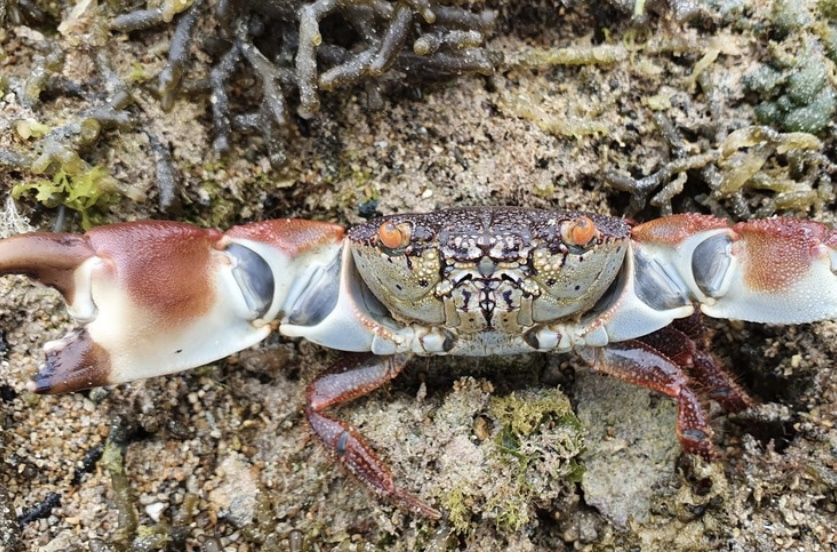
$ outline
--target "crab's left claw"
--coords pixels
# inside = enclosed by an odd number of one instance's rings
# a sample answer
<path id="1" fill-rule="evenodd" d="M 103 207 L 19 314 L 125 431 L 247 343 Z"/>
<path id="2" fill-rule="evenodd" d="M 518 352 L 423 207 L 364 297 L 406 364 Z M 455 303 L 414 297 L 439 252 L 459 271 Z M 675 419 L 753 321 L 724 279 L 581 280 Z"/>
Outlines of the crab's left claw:
<path id="1" fill-rule="evenodd" d="M 709 298 L 701 304 L 701 311 L 712 317 L 779 324 L 804 323 L 827 319 L 837 319 L 837 232 L 820 223 L 791 219 L 772 219 L 735 224 L 729 249 L 736 260 L 734 268 L 726 273 L 725 284 L 718 285 L 722 291 L 716 296 L 709 292 Z"/>
<path id="2" fill-rule="evenodd" d="M 268 335 L 297 276 L 312 267 L 295 265 L 299 252 L 322 254 L 321 260 L 326 262 L 337 258 L 343 229 L 327 224 L 285 220 L 263 224 L 259 230 L 239 226 L 228 233 L 172 222 L 135 222 L 95 228 L 84 235 L 36 233 L 0 240 L 0 274 L 21 273 L 58 290 L 66 299 L 69 312 L 82 326 L 62 339 L 45 344 L 46 361 L 29 386 L 38 393 L 59 393 L 165 374 L 202 365 L 257 343 Z"/>
<path id="3" fill-rule="evenodd" d="M 774 324 L 804 323 L 827 319 L 837 319 L 837 231 L 817 222 L 787 218 L 759 220 L 739 223 L 730 227 L 722 220 L 696 215 L 677 215 L 652 221 L 634 228 L 632 234 L 638 246 L 637 257 L 645 260 L 647 269 L 661 271 L 654 276 L 667 276 L 678 282 L 691 300 L 698 302 L 703 313 L 713 317 Z"/>

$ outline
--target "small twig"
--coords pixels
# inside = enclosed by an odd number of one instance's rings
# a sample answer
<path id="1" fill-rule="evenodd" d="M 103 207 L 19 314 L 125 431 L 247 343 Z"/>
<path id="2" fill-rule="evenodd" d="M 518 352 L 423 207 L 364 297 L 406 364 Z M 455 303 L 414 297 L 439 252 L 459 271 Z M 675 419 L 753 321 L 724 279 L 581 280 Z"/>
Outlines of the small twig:
<path id="1" fill-rule="evenodd" d="M 180 203 L 180 199 L 178 195 L 178 182 L 176 176 L 176 171 L 172 161 L 171 151 L 168 144 L 162 142 L 153 134 L 146 131 L 155 161 L 156 180 L 158 192 L 159 204 L 160 212 L 166 214 L 175 212 L 179 209 Z"/>
<path id="2" fill-rule="evenodd" d="M 34 521 L 48 517 L 54 508 L 61 506 L 61 495 L 54 492 L 49 492 L 43 501 L 21 514 L 18 518 L 18 523 L 21 528 Z"/>
<path id="3" fill-rule="evenodd" d="M 163 9 L 157 8 L 136 10 L 113 18 L 109 23 L 109 28 L 114 31 L 121 32 L 129 32 L 149 29 L 165 23 L 164 14 Z"/>
<path id="4" fill-rule="evenodd" d="M 231 76 L 236 68 L 241 56 L 239 48 L 233 45 L 214 67 L 210 73 L 210 81 L 212 93 L 210 97 L 210 102 L 212 109 L 212 119 L 215 132 L 215 138 L 213 142 L 213 147 L 216 153 L 227 153 L 231 147 L 231 124 L 229 98 L 226 89 L 226 82 Z"/>
<path id="5" fill-rule="evenodd" d="M 203 0 L 195 0 L 194 4 L 180 16 L 170 45 L 167 64 L 160 73 L 158 80 L 158 91 L 163 109 L 167 111 L 171 110 L 189 59 L 190 47 L 195 27 L 203 4 Z"/>

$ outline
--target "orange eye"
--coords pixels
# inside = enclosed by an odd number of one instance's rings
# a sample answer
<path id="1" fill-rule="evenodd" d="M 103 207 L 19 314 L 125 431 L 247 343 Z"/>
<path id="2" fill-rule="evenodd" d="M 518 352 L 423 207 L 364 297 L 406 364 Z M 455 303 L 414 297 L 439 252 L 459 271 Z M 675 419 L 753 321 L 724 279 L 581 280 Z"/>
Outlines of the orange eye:
<path id="1" fill-rule="evenodd" d="M 574 220 L 564 222 L 561 227 L 561 234 L 563 239 L 566 243 L 578 246 L 585 246 L 598 236 L 599 232 L 591 219 L 585 216 L 581 216 Z"/>
<path id="2" fill-rule="evenodd" d="M 378 236 L 381 243 L 384 247 L 391 249 L 396 249 L 405 247 L 409 243 L 411 236 L 411 228 L 409 223 L 403 223 L 396 225 L 389 221 L 382 223 L 378 231 Z"/>

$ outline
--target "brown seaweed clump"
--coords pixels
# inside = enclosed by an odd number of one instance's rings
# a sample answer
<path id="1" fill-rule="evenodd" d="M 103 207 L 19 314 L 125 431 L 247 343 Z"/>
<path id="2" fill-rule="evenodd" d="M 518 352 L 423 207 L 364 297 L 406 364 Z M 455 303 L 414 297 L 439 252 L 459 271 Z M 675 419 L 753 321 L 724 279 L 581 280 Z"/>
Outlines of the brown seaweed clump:
<path id="1" fill-rule="evenodd" d="M 209 5 L 202 0 L 168 0 L 158 7 L 138 10 L 115 17 L 109 22 L 112 31 L 131 32 L 157 27 L 174 20 L 175 29 L 169 49 L 168 63 L 158 77 L 157 90 L 164 109 L 169 110 L 178 95 L 209 92 L 215 137 L 212 147 L 220 154 L 231 149 L 233 132 L 262 134 L 273 167 L 283 164 L 285 137 L 294 112 L 306 120 L 315 116 L 320 106 L 320 92 L 363 84 L 370 108 L 381 107 L 381 90 L 422 80 L 435 80 L 472 72 L 492 74 L 495 61 L 483 47 L 484 35 L 492 26 L 496 15 L 491 10 L 477 13 L 424 0 L 393 2 L 381 0 L 318 0 L 308 3 L 291 0 L 252 2 L 244 0 L 224 0 Z M 203 17 L 218 31 L 197 46 L 215 58 L 208 75 L 185 79 L 193 56 L 191 45 Z M 255 78 L 260 86 L 232 99 L 230 92 Z"/>
<path id="2" fill-rule="evenodd" d="M 137 201 L 143 197 L 112 178 L 103 147 L 116 136 L 111 131 L 139 133 L 153 158 L 160 213 L 170 214 L 178 209 L 181 195 L 171 147 L 160 133 L 159 118 L 144 100 L 148 93 L 157 96 L 164 111 L 171 110 L 178 96 L 205 96 L 209 101 L 216 153 L 224 154 L 232 148 L 235 134 L 260 135 L 274 169 L 284 164 L 286 142 L 295 125 L 318 114 L 321 92 L 357 85 L 364 87 L 368 108 L 381 108 L 383 92 L 396 88 L 409 88 L 422 81 L 443 79 L 469 72 L 493 73 L 495 61 L 482 44 L 496 17 L 493 11 L 475 12 L 426 0 L 391 2 L 380 0 L 273 0 L 268 2 L 184 0 L 162 0 L 125 14 L 114 14 L 112 5 L 81 1 L 74 7 L 49 11 L 28 0 L 0 0 L 0 22 L 14 27 L 0 28 L 0 61 L 21 43 L 38 53 L 26 74 L 0 76 L 0 171 L 14 173 L 13 197 L 30 196 L 47 207 L 59 208 L 55 227 L 64 227 L 65 207 L 80 213 L 83 227 L 91 227 L 120 191 Z M 119 36 L 145 40 L 137 34 L 172 25 L 167 61 L 155 79 L 138 60 L 126 75 Z M 61 40 L 48 40 L 57 30 Z M 61 106 L 61 117 L 55 117 L 55 107 Z"/>

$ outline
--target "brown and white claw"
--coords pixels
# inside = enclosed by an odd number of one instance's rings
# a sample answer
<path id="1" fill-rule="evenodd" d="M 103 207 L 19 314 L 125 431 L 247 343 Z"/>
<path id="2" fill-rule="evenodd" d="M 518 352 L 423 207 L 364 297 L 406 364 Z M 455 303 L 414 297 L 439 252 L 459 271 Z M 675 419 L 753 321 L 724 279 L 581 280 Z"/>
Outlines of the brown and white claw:
<path id="1" fill-rule="evenodd" d="M 330 224 L 291 220 L 282 220 L 235 228 L 228 233 L 172 222 L 137 222 L 98 227 L 85 234 L 36 233 L 0 240 L 0 274 L 21 273 L 58 290 L 67 301 L 69 313 L 83 326 L 63 339 L 45 344 L 46 361 L 29 386 L 38 393 L 59 393 L 161 375 L 192 368 L 224 357 L 261 341 L 272 330 L 271 322 L 281 314 L 295 283 L 310 280 L 312 258 L 325 266 L 338 257 L 344 229 Z M 296 259 L 303 250 L 310 256 L 303 266 Z"/>
<path id="2" fill-rule="evenodd" d="M 711 317 L 779 324 L 802 323 L 837 318 L 837 232 L 825 225 L 815 222 L 785 218 L 738 223 L 734 226 L 729 248 L 737 264 L 726 273 L 727 279 L 717 285 L 722 292 L 717 296 L 702 305 L 702 311 Z"/>
<path id="3" fill-rule="evenodd" d="M 821 223 L 788 218 L 758 220 L 729 226 L 724 220 L 699 215 L 685 214 L 662 218 L 634 227 L 632 231 L 637 257 L 643 260 L 648 276 L 669 278 L 656 283 L 673 284 L 670 290 L 688 293 L 688 298 L 698 303 L 702 312 L 710 317 L 777 324 L 803 323 L 837 318 L 837 231 Z"/>

